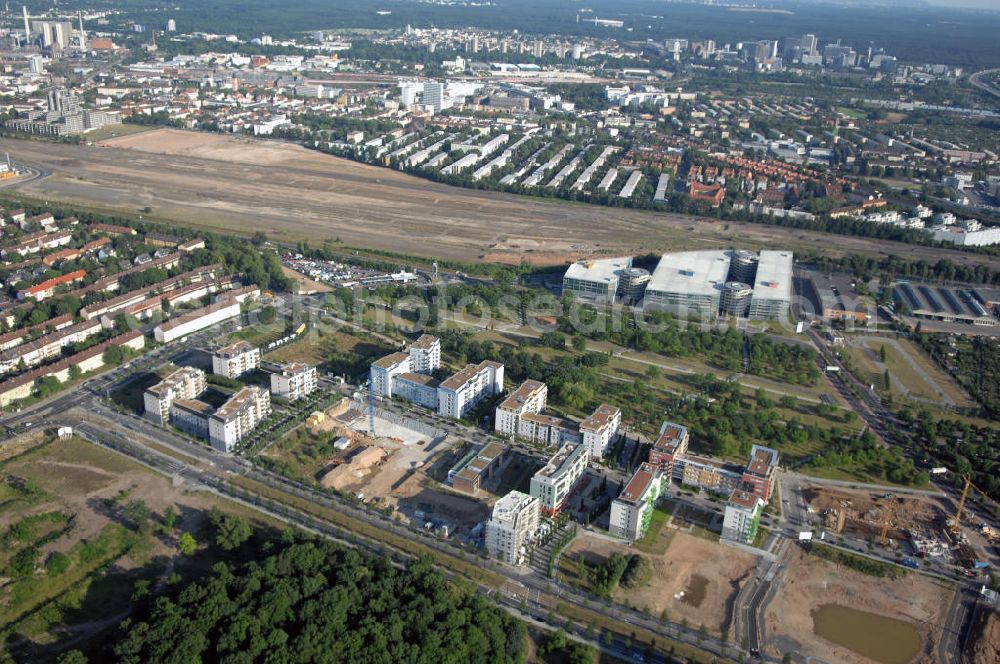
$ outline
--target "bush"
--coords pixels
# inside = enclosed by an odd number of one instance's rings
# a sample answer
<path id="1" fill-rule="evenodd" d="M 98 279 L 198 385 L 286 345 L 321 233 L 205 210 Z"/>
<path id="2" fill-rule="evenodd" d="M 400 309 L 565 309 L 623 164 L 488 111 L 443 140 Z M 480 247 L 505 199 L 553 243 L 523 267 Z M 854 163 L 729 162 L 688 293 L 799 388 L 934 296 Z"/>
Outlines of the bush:
<path id="1" fill-rule="evenodd" d="M 49 556 L 45 563 L 46 572 L 50 576 L 59 576 L 67 571 L 71 563 L 69 556 L 60 552 L 55 552 Z"/>

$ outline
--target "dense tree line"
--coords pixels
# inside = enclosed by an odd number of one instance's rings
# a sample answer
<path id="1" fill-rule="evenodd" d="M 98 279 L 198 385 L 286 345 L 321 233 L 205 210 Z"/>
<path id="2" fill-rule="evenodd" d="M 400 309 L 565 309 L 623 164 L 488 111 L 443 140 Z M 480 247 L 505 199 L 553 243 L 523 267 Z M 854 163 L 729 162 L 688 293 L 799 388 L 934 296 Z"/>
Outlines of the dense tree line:
<path id="1" fill-rule="evenodd" d="M 369 556 L 325 541 L 293 543 L 257 562 L 216 564 L 210 577 L 161 596 L 122 624 L 122 636 L 114 646 L 115 658 L 125 664 L 147 662 L 230 662 L 245 661 L 300 662 L 326 661 L 349 662 L 520 662 L 524 654 L 525 625 L 470 590 L 450 585 L 428 560 L 417 560 L 400 570 L 386 558 Z"/>

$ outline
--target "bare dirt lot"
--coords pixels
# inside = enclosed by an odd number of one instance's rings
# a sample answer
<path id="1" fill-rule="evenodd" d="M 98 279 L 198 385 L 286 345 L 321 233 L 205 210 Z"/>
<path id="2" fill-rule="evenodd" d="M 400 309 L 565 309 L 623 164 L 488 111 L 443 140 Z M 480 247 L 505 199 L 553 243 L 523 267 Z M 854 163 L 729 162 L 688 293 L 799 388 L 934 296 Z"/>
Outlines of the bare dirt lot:
<path id="1" fill-rule="evenodd" d="M 751 554 L 678 531 L 663 555 L 645 554 L 623 543 L 585 533 L 577 537 L 564 555 L 574 555 L 581 551 L 591 562 L 600 562 L 616 552 L 628 555 L 639 553 L 652 561 L 653 573 L 650 582 L 641 587 L 628 590 L 620 588 L 614 592 L 614 600 L 625 601 L 656 616 L 666 610 L 670 619 L 677 621 L 685 619 L 694 627 L 703 626 L 716 634 L 729 624 L 731 603 L 735 598 L 742 583 L 749 579 L 758 559 Z"/>
<path id="2" fill-rule="evenodd" d="M 836 512 L 844 512 L 844 530 L 855 534 L 872 535 L 879 533 L 888 513 L 890 522 L 888 536 L 894 539 L 902 539 L 906 537 L 903 529 L 914 529 L 918 531 L 937 532 L 944 526 L 947 516 L 945 500 L 928 496 L 893 494 L 889 498 L 886 493 L 814 486 L 802 489 L 803 497 L 818 514 L 828 514 L 828 527 L 836 531 Z"/>
<path id="3" fill-rule="evenodd" d="M 954 589 L 915 572 L 899 580 L 880 579 L 836 565 L 796 549 L 792 555 L 780 590 L 767 608 L 765 621 L 770 654 L 780 657 L 787 651 L 794 650 L 832 662 L 851 664 L 870 664 L 871 660 L 819 636 L 814 631 L 813 613 L 821 606 L 835 604 L 911 623 L 918 631 L 923 641 L 922 653 L 933 652 L 954 594 Z M 932 657 L 920 654 L 914 660 L 919 662 L 937 661 Z"/>
<path id="4" fill-rule="evenodd" d="M 615 252 L 635 254 L 708 245 L 757 247 L 782 245 L 797 251 L 810 249 L 825 253 L 890 253 L 934 261 L 945 256 L 962 263 L 988 263 L 992 258 L 959 252 L 751 224 L 697 220 L 690 217 L 540 200 L 535 198 L 449 187 L 390 170 L 352 162 L 288 144 L 161 128 L 88 146 L 5 139 L 0 145 L 19 160 L 53 173 L 12 190 L 36 199 L 57 201 L 91 209 L 131 213 L 150 206 L 149 218 L 221 231 L 250 233 L 258 229 L 281 241 L 341 239 L 346 244 L 446 258 L 506 260 L 559 263 L 576 256 Z"/>

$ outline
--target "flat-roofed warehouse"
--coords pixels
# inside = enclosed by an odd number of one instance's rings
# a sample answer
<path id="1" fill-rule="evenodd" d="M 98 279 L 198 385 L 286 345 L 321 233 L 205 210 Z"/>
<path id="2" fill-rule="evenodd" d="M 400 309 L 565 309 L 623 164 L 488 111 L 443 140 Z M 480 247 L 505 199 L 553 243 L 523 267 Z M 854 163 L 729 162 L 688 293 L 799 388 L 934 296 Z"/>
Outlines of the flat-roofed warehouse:
<path id="1" fill-rule="evenodd" d="M 631 257 L 578 261 L 569 266 L 564 276 L 563 283 L 563 293 L 570 292 L 576 297 L 592 302 L 607 304 L 613 303 L 618 292 L 620 276 L 631 267 Z"/>
<path id="2" fill-rule="evenodd" d="M 695 315 L 706 318 L 715 318 L 718 312 L 721 294 L 728 277 L 730 266 L 729 252 L 720 250 L 708 250 L 663 254 L 645 290 L 643 309 L 669 311 L 680 316 Z"/>
<path id="3" fill-rule="evenodd" d="M 751 301 L 749 317 L 753 319 L 780 319 L 787 315 L 791 302 L 793 261 L 792 251 L 760 251 Z"/>

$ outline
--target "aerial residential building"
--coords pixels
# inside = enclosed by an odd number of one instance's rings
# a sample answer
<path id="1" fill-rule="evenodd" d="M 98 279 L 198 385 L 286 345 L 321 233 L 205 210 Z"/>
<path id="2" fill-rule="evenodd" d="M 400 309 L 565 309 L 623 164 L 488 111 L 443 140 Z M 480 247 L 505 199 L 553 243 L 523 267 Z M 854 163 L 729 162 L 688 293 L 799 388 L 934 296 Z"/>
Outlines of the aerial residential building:
<path id="1" fill-rule="evenodd" d="M 518 491 L 512 491 L 502 498 L 494 505 L 490 521 L 486 525 L 485 547 L 490 557 L 499 559 L 511 565 L 524 564 L 528 546 L 538 528 L 540 520 L 540 504 L 538 499 Z"/>
<path id="2" fill-rule="evenodd" d="M 725 510 L 721 537 L 726 540 L 750 544 L 756 536 L 764 504 L 760 497 L 752 493 L 738 488 L 732 494 Z"/>
<path id="3" fill-rule="evenodd" d="M 517 433 L 518 437 L 537 443 L 545 445 L 559 446 L 568 443 L 580 443 L 581 439 L 579 424 L 571 420 L 542 413 L 528 413 L 520 416 Z"/>
<path id="4" fill-rule="evenodd" d="M 244 340 L 239 340 L 231 344 L 215 351 L 212 356 L 213 373 L 230 379 L 234 379 L 259 368 L 261 360 L 261 350 Z"/>
<path id="5" fill-rule="evenodd" d="M 612 304 L 619 289 L 620 276 L 631 268 L 631 257 L 606 259 L 578 261 L 569 266 L 564 275 L 562 287 L 563 293 L 571 293 L 579 299 L 600 304 Z"/>
<path id="6" fill-rule="evenodd" d="M 370 367 L 370 391 L 375 395 L 392 398 L 393 394 L 393 378 L 398 375 L 411 372 L 411 359 L 408 354 L 401 352 L 396 352 L 379 359 L 372 363 Z"/>
<path id="7" fill-rule="evenodd" d="M 282 367 L 280 372 L 272 373 L 270 379 L 271 394 L 290 402 L 306 396 L 315 390 L 318 384 L 317 371 L 315 366 L 302 363 L 293 363 Z"/>
<path id="8" fill-rule="evenodd" d="M 154 338 L 161 343 L 166 343 L 240 315 L 240 303 L 230 299 L 225 299 L 211 305 L 184 314 L 159 325 L 154 328 Z"/>
<path id="9" fill-rule="evenodd" d="M 27 298 L 33 298 L 37 301 L 40 302 L 54 295 L 56 289 L 61 286 L 70 284 L 82 280 L 87 274 L 85 270 L 75 270 L 75 271 L 56 277 L 49 279 L 28 288 L 18 291 L 17 296 L 18 300 L 23 300 Z"/>
<path id="10" fill-rule="evenodd" d="M 770 501 L 776 479 L 779 454 L 775 449 L 753 444 L 749 462 L 743 474 L 742 480 L 744 485 L 750 487 L 750 491 L 761 498 L 765 504 Z"/>
<path id="11" fill-rule="evenodd" d="M 191 367 L 181 367 L 170 374 L 160 382 L 147 389 L 144 394 L 145 417 L 161 425 L 166 425 L 170 419 L 170 409 L 172 402 L 176 399 L 194 399 L 206 390 L 207 384 L 205 374 L 202 370 Z"/>
<path id="12" fill-rule="evenodd" d="M 197 438 L 207 439 L 209 434 L 208 425 L 208 419 L 213 411 L 212 406 L 202 401 L 195 399 L 175 399 L 170 404 L 169 413 L 171 423 L 176 427 Z"/>
<path id="13" fill-rule="evenodd" d="M 441 346 L 440 339 L 431 335 L 423 334 L 409 347 L 409 355 L 411 363 L 410 371 L 420 374 L 431 374 L 441 366 Z"/>
<path id="14" fill-rule="evenodd" d="M 499 443 L 491 442 L 482 447 L 473 449 L 460 460 L 448 473 L 448 481 L 454 489 L 470 495 L 476 495 L 480 489 L 489 487 L 498 481 L 510 458 L 510 446 Z"/>
<path id="15" fill-rule="evenodd" d="M 20 367 L 33 367 L 60 355 L 65 347 L 81 342 L 102 332 L 104 328 L 100 322 L 95 320 L 82 322 L 74 325 L 66 326 L 28 342 L 19 344 L 0 353 L 0 374 L 16 370 Z"/>
<path id="16" fill-rule="evenodd" d="M 654 510 L 655 502 L 660 496 L 662 485 L 662 473 L 659 467 L 650 463 L 642 463 L 633 475 L 626 487 L 611 505 L 609 530 L 612 535 L 633 541 L 641 539 L 648 527 Z"/>
<path id="17" fill-rule="evenodd" d="M 231 452 L 234 446 L 251 432 L 263 420 L 270 414 L 271 408 L 269 392 L 257 386 L 247 386 L 240 390 L 208 418 L 209 443 L 219 451 Z"/>
<path id="18" fill-rule="evenodd" d="M 517 435 L 521 417 L 529 413 L 539 413 L 545 408 L 547 397 L 547 386 L 542 382 L 530 379 L 525 381 L 497 407 L 495 419 L 495 429 L 498 434 L 510 436 Z"/>
<path id="19" fill-rule="evenodd" d="M 503 389 L 504 365 L 494 361 L 483 361 L 477 365 L 469 364 L 442 382 L 438 387 L 438 412 L 443 416 L 461 419 L 483 399 L 501 393 Z"/>
<path id="20" fill-rule="evenodd" d="M 670 422 L 664 422 L 649 454 L 649 462 L 662 468 L 666 477 L 670 479 L 681 479 L 680 474 L 675 474 L 683 464 L 676 463 L 687 454 L 690 438 L 687 427 Z"/>
<path id="21" fill-rule="evenodd" d="M 619 408 L 606 404 L 601 404 L 594 412 L 580 423 L 579 430 L 582 436 L 582 442 L 589 450 L 591 458 L 600 459 L 606 454 L 609 445 L 617 433 L 621 420 L 621 412 Z"/>
<path id="22" fill-rule="evenodd" d="M 439 381 L 428 375 L 419 373 L 405 372 L 393 376 L 392 383 L 392 397 L 400 398 L 430 409 L 437 410 L 439 405 L 438 394 Z"/>
<path id="23" fill-rule="evenodd" d="M 530 495 L 539 499 L 543 513 L 552 516 L 561 510 L 575 485 L 586 469 L 589 457 L 589 451 L 585 445 L 567 443 L 561 447 L 548 463 L 530 479 Z"/>

